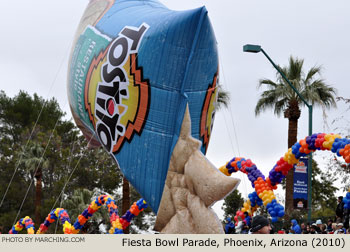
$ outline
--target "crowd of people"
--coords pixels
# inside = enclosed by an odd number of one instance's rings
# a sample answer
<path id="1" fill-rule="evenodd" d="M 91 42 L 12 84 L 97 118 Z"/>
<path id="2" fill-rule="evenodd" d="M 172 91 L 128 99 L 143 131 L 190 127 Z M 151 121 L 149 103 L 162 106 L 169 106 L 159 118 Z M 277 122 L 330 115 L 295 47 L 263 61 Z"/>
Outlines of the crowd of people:
<path id="1" fill-rule="evenodd" d="M 350 234 L 350 228 L 346 229 L 343 224 L 339 218 L 335 222 L 331 219 L 328 220 L 327 223 L 322 223 L 321 219 L 316 220 L 316 222 L 312 223 L 304 223 L 304 222 L 299 225 L 298 221 L 292 218 L 289 228 L 277 230 L 274 226 L 266 217 L 259 215 L 253 217 L 251 225 L 247 225 L 244 221 L 239 221 L 236 226 L 229 217 L 225 226 L 225 233 L 228 234 Z"/>
<path id="2" fill-rule="evenodd" d="M 350 234 L 349 221 L 349 214 L 348 209 L 344 209 L 343 197 L 341 195 L 338 199 L 338 204 L 336 210 L 336 217 L 333 219 L 331 218 L 324 222 L 320 219 L 318 219 L 314 222 L 308 223 L 303 222 L 299 223 L 296 219 L 292 219 L 290 223 L 287 228 L 277 229 L 274 226 L 268 219 L 263 216 L 259 215 L 253 217 L 252 222 L 250 217 L 243 220 L 238 216 L 236 223 L 233 223 L 230 218 L 226 218 L 225 233 L 228 234 L 295 234 Z M 244 213 L 247 218 L 248 214 Z"/>

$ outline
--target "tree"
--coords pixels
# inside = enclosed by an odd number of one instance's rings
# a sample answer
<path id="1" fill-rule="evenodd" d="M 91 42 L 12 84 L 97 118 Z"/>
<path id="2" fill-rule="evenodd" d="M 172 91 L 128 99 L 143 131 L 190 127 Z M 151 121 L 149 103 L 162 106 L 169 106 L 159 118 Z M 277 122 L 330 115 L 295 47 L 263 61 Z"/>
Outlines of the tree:
<path id="1" fill-rule="evenodd" d="M 284 117 L 288 119 L 289 123 L 288 130 L 288 149 L 297 141 L 297 136 L 298 120 L 300 117 L 301 112 L 300 107 L 305 105 L 298 96 L 277 71 L 276 76 L 276 82 L 269 79 L 260 79 L 258 87 L 260 88 L 264 85 L 267 89 L 261 95 L 255 108 L 255 116 L 268 109 L 273 109 L 276 115 L 280 116 L 283 111 Z M 329 108 L 336 105 L 335 100 L 335 96 L 336 92 L 334 88 L 326 84 L 324 80 L 316 77 L 321 74 L 321 67 L 317 66 L 312 67 L 305 75 L 303 68 L 304 60 L 291 57 L 289 59 L 289 65 L 280 69 L 309 104 L 315 105 L 319 105 L 325 108 Z M 287 214 L 291 212 L 293 208 L 293 171 L 290 171 L 286 177 L 286 212 Z"/>
<path id="2" fill-rule="evenodd" d="M 231 217 L 235 216 L 237 210 L 240 210 L 244 202 L 244 201 L 241 194 L 238 190 L 235 190 L 225 198 L 224 201 L 222 208 L 224 211 L 224 219 L 228 218 L 226 217 Z"/>
<path id="3" fill-rule="evenodd" d="M 128 180 L 123 175 L 122 193 L 123 197 L 122 195 L 122 214 L 125 214 L 129 208 L 130 206 L 130 184 Z M 129 227 L 127 227 L 124 231 L 124 233 L 128 234 L 129 232 Z"/>
<path id="4" fill-rule="evenodd" d="M 96 192 L 88 190 L 89 189 L 80 188 L 73 192 L 72 196 L 65 200 L 62 205 L 68 213 L 71 219 L 72 224 L 74 224 L 77 218 L 90 204 L 96 197 L 100 195 L 96 190 Z M 107 228 L 104 232 L 108 232 L 109 225 L 108 220 L 109 222 L 109 215 L 105 205 L 93 214 L 90 220 L 85 224 L 82 230 L 82 233 L 87 233 L 91 234 L 92 233 L 97 234 L 102 233 L 100 230 L 100 225 L 105 224 Z"/>
<path id="5" fill-rule="evenodd" d="M 312 204 L 313 210 L 312 217 L 317 218 L 335 216 L 335 211 L 337 204 L 337 198 L 334 193 L 339 189 L 332 184 L 336 181 L 334 174 L 328 171 L 324 172 L 319 168 L 317 163 L 313 159 L 313 163 L 312 190 Z"/>
<path id="6" fill-rule="evenodd" d="M 40 224 L 52 208 L 58 207 L 58 197 L 68 199 L 80 188 L 85 188 L 91 191 L 98 190 L 112 194 L 117 190 L 121 182 L 121 174 L 113 159 L 102 149 L 88 149 L 86 140 L 72 122 L 64 120 L 63 113 L 54 99 L 46 100 L 36 95 L 32 97 L 22 91 L 13 98 L 8 98 L 4 92 L 0 92 L 0 205 L 0 223 L 3 227 L 4 232 L 8 232 L 16 218 L 19 211 L 19 218 L 26 216 L 33 216 L 35 212 L 34 202 L 35 198 L 34 187 L 29 188 L 32 180 L 36 177 L 36 183 L 42 199 L 37 198 L 37 206 L 40 202 L 41 213 L 46 215 L 35 221 L 36 225 Z M 28 173 L 26 166 L 32 170 L 38 169 L 36 173 Z M 28 188 L 34 193 L 26 194 Z"/>
<path id="7" fill-rule="evenodd" d="M 13 98 L 8 97 L 4 92 L 0 92 L 0 201 L 4 200 L 0 205 L 0 226 L 3 226 L 3 232 L 8 232 L 20 208 L 20 218 L 26 216 L 33 216 L 35 212 L 34 202 L 35 198 L 34 186 L 30 188 L 32 193 L 29 193 L 25 200 L 26 191 L 31 182 L 30 176 L 34 177 L 39 174 L 28 173 L 24 163 L 29 167 L 35 167 L 35 161 L 41 171 L 41 176 L 37 177 L 36 181 L 43 181 L 35 184 L 41 185 L 41 194 L 40 207 L 42 215 L 39 221 L 35 220 L 36 225 L 42 223 L 47 214 L 54 208 L 59 207 L 59 203 L 62 198 L 66 201 L 76 197 L 74 193 L 84 189 L 94 192 L 97 190 L 102 193 L 107 193 L 115 195 L 122 182 L 122 175 L 114 161 L 102 148 L 94 149 L 88 149 L 86 140 L 72 122 L 64 119 L 64 115 L 55 99 L 46 100 L 36 95 L 32 96 L 22 91 Z M 136 218 L 130 228 L 130 233 L 136 233 L 148 230 L 153 225 L 155 217 L 149 207 Z M 100 232 L 96 226 L 99 222 L 93 222 L 85 232 Z M 142 197 L 130 187 L 132 203 Z M 74 216 L 74 206 L 73 214 L 68 210 L 70 217 Z M 42 170 L 43 161 L 47 166 Z M 128 210 L 130 203 L 124 204 Z M 107 219 L 96 217 L 101 221 Z M 42 155 L 44 159 L 38 163 Z M 9 183 L 13 175 L 13 182 Z M 33 147 L 38 147 L 35 152 Z M 89 202 L 83 207 L 88 207 Z M 121 210 L 118 215 L 123 215 Z"/>
<path id="8" fill-rule="evenodd" d="M 335 154 L 329 156 L 327 164 L 328 170 L 330 172 L 332 172 L 338 175 L 338 178 L 343 185 L 342 189 L 347 192 L 350 188 L 350 165 L 345 162 L 343 158 L 339 157 Z M 331 122 L 333 131 L 339 134 L 343 137 L 350 139 L 350 123 L 348 119 L 349 118 L 350 104 L 350 99 L 343 97 L 337 97 L 337 102 L 341 102 L 346 104 L 349 107 Z"/>
<path id="9" fill-rule="evenodd" d="M 216 106 L 216 110 L 220 110 L 223 107 L 227 108 L 229 104 L 230 100 L 230 95 L 227 91 L 223 89 L 222 85 L 218 85 L 218 94 Z"/>
<path id="10" fill-rule="evenodd" d="M 54 98 L 46 101 L 35 93 L 32 98 L 28 93 L 21 91 L 13 98 L 7 97 L 5 93 L 1 90 L 0 95 L 0 136 L 9 139 L 14 144 L 18 141 L 24 129 L 28 128 L 32 129 L 36 125 L 40 125 L 43 131 L 53 130 L 55 127 L 60 134 L 64 134 L 64 132 L 69 132 L 74 126 L 71 122 L 63 120 L 65 113 L 60 108 L 57 102 Z"/>
<path id="11" fill-rule="evenodd" d="M 35 188 L 35 199 L 34 203 L 35 209 L 35 223 L 39 224 L 41 220 L 41 209 L 42 187 L 42 183 L 43 169 L 47 169 L 49 165 L 49 161 L 44 157 L 44 149 L 40 144 L 36 142 L 32 142 L 27 149 L 23 149 L 21 154 L 22 156 L 21 162 L 31 174 L 31 180 L 36 179 Z"/>

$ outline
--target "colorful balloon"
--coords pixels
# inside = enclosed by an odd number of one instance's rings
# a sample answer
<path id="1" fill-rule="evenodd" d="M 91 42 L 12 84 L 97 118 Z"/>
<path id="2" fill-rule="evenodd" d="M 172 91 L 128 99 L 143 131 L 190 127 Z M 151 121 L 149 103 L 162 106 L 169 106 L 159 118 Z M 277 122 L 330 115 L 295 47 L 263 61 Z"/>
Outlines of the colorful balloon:
<path id="1" fill-rule="evenodd" d="M 9 232 L 9 234 L 17 234 L 25 228 L 26 229 L 28 234 L 34 234 L 35 229 L 34 228 L 34 224 L 31 218 L 27 216 L 26 217 L 19 220 L 12 228 Z"/>
<path id="2" fill-rule="evenodd" d="M 70 59 L 68 78 L 68 97 L 73 116 L 77 124 L 87 138 L 90 146 L 103 146 L 116 161 L 125 176 L 150 205 L 154 212 L 158 211 L 173 149 L 178 140 L 183 117 L 188 103 L 192 124 L 192 136 L 201 141 L 201 149 L 204 154 L 208 146 L 215 114 L 218 74 L 218 60 L 216 40 L 205 7 L 187 11 L 172 11 L 156 0 L 96 0 L 90 2 L 78 28 Z"/>
<path id="3" fill-rule="evenodd" d="M 51 211 L 45 220 L 44 223 L 41 224 L 39 229 L 37 232 L 37 234 L 41 234 L 45 233 L 50 225 L 59 218 L 63 226 L 63 230 L 64 234 L 71 234 L 72 232 L 72 227 L 71 222 L 69 218 L 69 216 L 66 210 L 62 208 L 58 208 Z"/>
<path id="4" fill-rule="evenodd" d="M 285 155 L 278 160 L 266 179 L 264 176 L 251 161 L 243 158 L 234 158 L 224 166 L 220 167 L 219 170 L 226 175 L 229 176 L 234 172 L 240 171 L 246 174 L 251 182 L 252 186 L 255 190 L 254 194 L 249 194 L 249 204 L 251 201 L 251 206 L 255 206 L 258 197 L 263 202 L 272 218 L 272 222 L 276 221 L 280 218 L 284 216 L 284 208 L 276 200 L 273 190 L 277 189 L 277 186 L 298 161 L 302 157 L 317 150 L 329 150 L 338 155 L 343 157 L 346 163 L 350 163 L 350 139 L 344 138 L 337 134 L 332 134 L 318 133 L 307 137 L 294 144 L 285 154 Z M 350 208 L 350 192 L 348 192 L 345 198 L 343 198 L 345 208 Z M 248 206 L 244 206 L 241 211 L 248 210 Z"/>
<path id="5" fill-rule="evenodd" d="M 87 209 L 84 210 L 83 213 L 78 216 L 76 222 L 72 225 L 68 214 L 66 210 L 62 208 L 58 208 L 51 211 L 46 218 L 43 224 L 41 224 L 37 234 L 44 234 L 52 223 L 57 220 L 60 219 L 63 229 L 64 234 L 77 234 L 82 229 L 85 224 L 92 216 L 102 205 L 106 205 L 108 209 L 111 226 L 109 233 L 112 234 L 123 234 L 123 230 L 129 226 L 132 219 L 145 209 L 148 206 L 144 199 L 140 199 L 136 202 L 134 202 L 130 209 L 121 217 L 118 216 L 117 205 L 116 207 L 115 200 L 109 195 L 101 195 L 91 202 Z M 12 234 L 16 234 L 23 230 L 23 227 L 27 229 L 28 234 L 34 234 L 34 224 L 31 218 L 27 216 L 27 217 L 20 219 L 12 228 L 9 233 Z"/>

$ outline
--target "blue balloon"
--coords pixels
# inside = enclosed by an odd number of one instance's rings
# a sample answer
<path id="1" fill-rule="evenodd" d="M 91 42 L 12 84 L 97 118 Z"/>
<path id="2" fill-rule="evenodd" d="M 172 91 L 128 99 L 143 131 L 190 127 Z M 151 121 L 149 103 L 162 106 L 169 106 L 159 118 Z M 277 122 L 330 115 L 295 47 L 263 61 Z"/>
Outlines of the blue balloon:
<path id="1" fill-rule="evenodd" d="M 270 211 L 272 212 L 269 212 L 272 217 L 276 217 L 277 215 L 275 211 Z"/>
<path id="2" fill-rule="evenodd" d="M 102 146 L 112 156 L 127 179 L 149 204 L 153 211 L 157 213 L 162 196 L 171 156 L 181 130 L 182 120 L 188 105 L 191 118 L 191 135 L 201 141 L 201 150 L 204 155 L 208 146 L 214 118 L 218 76 L 218 55 L 217 42 L 205 7 L 184 11 L 174 11 L 167 8 L 157 0 L 120 0 L 116 1 L 99 1 L 107 6 L 100 5 L 95 10 L 93 0 L 81 20 L 70 58 L 67 90 L 70 107 L 75 121 L 93 147 Z"/>
<path id="3" fill-rule="evenodd" d="M 285 214 L 284 210 L 280 210 L 278 213 L 278 217 L 283 217 Z"/>

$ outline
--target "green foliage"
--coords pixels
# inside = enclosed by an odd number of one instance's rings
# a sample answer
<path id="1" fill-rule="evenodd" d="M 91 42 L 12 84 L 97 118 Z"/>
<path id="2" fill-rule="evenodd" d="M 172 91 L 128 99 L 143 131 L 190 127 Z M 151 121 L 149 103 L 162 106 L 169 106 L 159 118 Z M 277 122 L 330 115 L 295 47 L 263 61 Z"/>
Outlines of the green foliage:
<path id="1" fill-rule="evenodd" d="M 227 108 L 229 104 L 230 100 L 230 94 L 226 91 L 225 91 L 221 85 L 218 85 L 218 91 L 217 98 L 216 109 L 219 110 L 223 107 Z"/>
<path id="2" fill-rule="evenodd" d="M 334 106 L 336 106 L 335 99 L 336 90 L 325 83 L 323 79 L 317 77 L 321 72 L 321 67 L 317 66 L 312 67 L 305 75 L 303 70 L 304 60 L 291 57 L 289 59 L 289 65 L 284 67 L 278 66 L 292 84 L 305 99 L 309 104 L 323 106 L 327 108 Z M 295 92 L 282 77 L 279 72 L 276 71 L 276 82 L 269 79 L 261 79 L 258 86 L 259 88 L 263 86 L 267 88 L 261 95 L 261 97 L 258 101 L 255 110 L 255 114 L 258 115 L 262 112 L 268 109 L 273 109 L 275 114 L 279 115 L 287 109 L 290 101 L 295 99 L 300 107 L 305 105 Z"/>
<path id="3" fill-rule="evenodd" d="M 233 218 L 235 215 L 237 210 L 239 210 L 242 208 L 244 201 L 241 194 L 238 190 L 235 190 L 225 198 L 224 201 L 222 208 L 224 211 L 224 218 L 225 220 L 228 216 L 229 217 Z"/>
<path id="4" fill-rule="evenodd" d="M 335 194 L 338 188 L 333 185 L 336 179 L 334 174 L 329 172 L 322 172 L 320 168 L 318 167 L 317 163 L 313 161 L 313 165 L 312 188 L 312 199 L 313 215 L 320 216 L 330 216 L 335 215 L 335 211 L 337 204 L 337 198 Z"/>
<path id="5" fill-rule="evenodd" d="M 288 119 L 288 149 L 297 141 L 298 121 L 301 113 L 300 106 L 305 106 L 304 102 L 277 70 L 276 73 L 276 82 L 269 79 L 260 79 L 258 86 L 259 88 L 263 86 L 267 89 L 262 92 L 261 96 L 256 105 L 255 110 L 255 114 L 258 115 L 262 112 L 268 109 L 273 109 L 275 115 L 280 116 L 283 111 L 284 117 Z M 278 69 L 285 75 L 292 85 L 307 102 L 313 106 L 318 105 L 324 108 L 329 108 L 333 106 L 336 107 L 335 98 L 336 90 L 330 86 L 326 84 L 324 80 L 318 77 L 321 72 L 321 67 L 317 66 L 312 67 L 306 74 L 303 70 L 304 60 L 291 57 L 289 59 L 289 65 L 284 67 L 278 66 Z M 293 171 L 287 175 L 286 182 L 286 193 L 285 210 L 287 215 L 290 214 L 293 208 Z"/>
<path id="6" fill-rule="evenodd" d="M 71 219 L 72 225 L 76 221 L 78 216 L 85 210 L 96 197 L 102 195 L 98 190 L 92 191 L 86 189 L 80 188 L 75 190 L 73 194 L 68 198 L 62 201 L 62 207 L 66 209 Z M 91 218 L 86 224 L 82 230 L 82 233 L 92 233 L 97 234 L 102 233 L 99 225 L 105 224 L 106 228 L 105 232 L 109 232 L 108 231 L 110 227 L 109 220 L 109 215 L 106 206 L 103 206 L 96 212 L 94 214 Z"/>
<path id="7" fill-rule="evenodd" d="M 1 124 L 0 134 L 9 138 L 14 142 L 19 140 L 19 138 L 24 128 L 32 128 L 36 124 L 40 125 L 45 130 L 51 130 L 55 128 L 62 132 L 72 128 L 75 126 L 70 122 L 63 121 L 64 112 L 59 108 L 57 101 L 53 98 L 47 102 L 36 94 L 32 97 L 27 93 L 21 90 L 18 95 L 13 98 L 7 97 L 5 93 L 1 90 L 0 95 L 0 126 Z"/>
<path id="8" fill-rule="evenodd" d="M 349 191 L 350 187 L 350 164 L 347 164 L 343 158 L 339 157 L 335 154 L 330 155 L 327 161 L 328 172 L 332 172 L 338 175 L 338 179 L 342 184 L 342 188 L 341 188 L 344 192 Z M 343 104 L 348 108 L 333 120 L 331 124 L 333 133 L 337 133 L 343 137 L 350 139 L 350 123 L 349 119 L 350 112 L 349 114 L 350 108 L 350 99 L 342 97 L 337 97 L 337 101 L 341 105 Z"/>
<path id="9" fill-rule="evenodd" d="M 34 206 L 35 188 L 34 183 L 29 187 L 33 178 L 35 168 L 40 167 L 42 174 L 41 221 L 42 222 L 51 210 L 58 207 L 62 196 L 65 200 L 75 197 L 74 192 L 84 189 L 113 194 L 120 186 L 122 177 L 120 171 L 112 158 L 103 149 L 88 149 L 86 140 L 79 132 L 72 122 L 63 119 L 63 113 L 54 99 L 47 101 L 36 95 L 32 97 L 25 92 L 21 92 L 13 98 L 7 97 L 5 93 L 1 91 L 0 96 L 0 207 L 0 224 L 4 233 L 8 232 L 16 220 L 17 213 L 19 213 L 18 219 L 28 215 L 34 219 Z M 22 202 L 29 188 L 28 194 L 21 207 Z M 13 175 L 12 184 L 8 186 Z M 37 227 L 41 223 L 35 223 Z"/>

